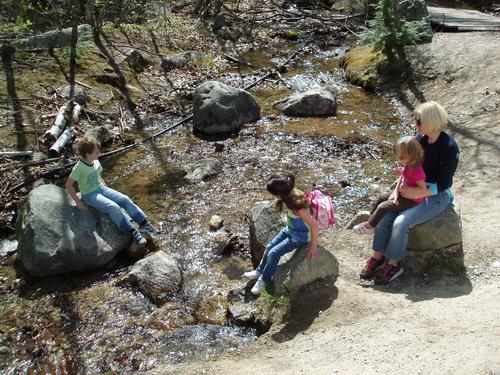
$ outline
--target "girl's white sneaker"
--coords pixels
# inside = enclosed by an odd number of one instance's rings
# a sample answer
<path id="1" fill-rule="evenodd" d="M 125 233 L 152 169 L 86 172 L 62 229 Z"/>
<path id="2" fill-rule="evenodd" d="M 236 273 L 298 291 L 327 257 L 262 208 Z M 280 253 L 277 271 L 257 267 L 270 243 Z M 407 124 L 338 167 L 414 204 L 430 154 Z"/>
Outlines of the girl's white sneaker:
<path id="1" fill-rule="evenodd" d="M 263 277 L 259 277 L 259 278 L 253 287 L 252 286 L 251 293 L 254 295 L 259 295 L 264 288 L 265 290 L 266 285 L 266 282 L 261 278 Z"/>
<path id="2" fill-rule="evenodd" d="M 251 271 L 249 271 L 244 273 L 242 276 L 243 277 L 247 278 L 251 280 L 253 280 L 258 279 L 261 275 L 259 271 L 255 270 Z"/>

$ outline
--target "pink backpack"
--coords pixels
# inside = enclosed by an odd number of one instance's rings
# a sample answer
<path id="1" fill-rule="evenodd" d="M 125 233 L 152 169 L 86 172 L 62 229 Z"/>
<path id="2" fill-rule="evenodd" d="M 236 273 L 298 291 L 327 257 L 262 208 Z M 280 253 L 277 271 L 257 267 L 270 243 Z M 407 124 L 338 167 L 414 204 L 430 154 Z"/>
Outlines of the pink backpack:
<path id="1" fill-rule="evenodd" d="M 316 222 L 319 229 L 328 229 L 335 225 L 334 210 L 334 206 L 332 200 L 329 196 L 325 195 L 318 190 L 314 190 L 309 193 L 306 193 L 306 197 L 310 202 L 311 206 L 311 215 Z"/>

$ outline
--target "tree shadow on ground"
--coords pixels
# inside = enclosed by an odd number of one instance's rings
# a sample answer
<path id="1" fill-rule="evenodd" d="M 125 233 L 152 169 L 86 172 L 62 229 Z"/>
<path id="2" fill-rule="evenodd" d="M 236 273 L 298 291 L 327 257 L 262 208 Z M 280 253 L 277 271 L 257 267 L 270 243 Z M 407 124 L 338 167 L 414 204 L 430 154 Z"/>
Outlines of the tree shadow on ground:
<path id="1" fill-rule="evenodd" d="M 338 296 L 338 289 L 334 284 L 334 280 L 318 280 L 299 289 L 291 294 L 290 299 L 290 309 L 283 320 L 284 326 L 280 331 L 272 335 L 273 340 L 280 343 L 293 339 L 296 335 L 308 329 L 313 322 L 319 315 L 323 311 L 327 310 Z"/>
<path id="2" fill-rule="evenodd" d="M 11 47 L 7 45 L 2 45 L 1 47 L 2 69 L 5 75 L 8 96 L 8 100 L 12 106 L 12 112 L 17 142 L 16 146 L 17 150 L 24 150 L 27 143 L 23 130 L 23 116 L 22 118 L 23 109 L 21 105 L 20 100 L 17 95 L 14 70 L 12 63 L 12 56 L 15 50 Z"/>

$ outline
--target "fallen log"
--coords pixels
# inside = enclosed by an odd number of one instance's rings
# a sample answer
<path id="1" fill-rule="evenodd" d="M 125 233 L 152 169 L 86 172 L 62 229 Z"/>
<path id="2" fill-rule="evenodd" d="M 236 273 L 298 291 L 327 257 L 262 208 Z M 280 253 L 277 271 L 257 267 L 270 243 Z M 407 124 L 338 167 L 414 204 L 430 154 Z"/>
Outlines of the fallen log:
<path id="1" fill-rule="evenodd" d="M 66 126 L 66 114 L 72 106 L 72 125 L 78 122 L 79 117 L 81 109 L 80 105 L 76 103 L 70 103 L 70 106 L 62 106 L 59 110 L 53 125 L 50 129 L 46 131 L 42 137 L 42 142 L 47 145 L 55 142 L 61 134 Z"/>
<path id="2" fill-rule="evenodd" d="M 30 157 L 34 154 L 33 153 L 32 151 L 8 151 L 6 152 L 0 152 L 0 157 L 12 158 L 21 157 Z"/>
<path id="3" fill-rule="evenodd" d="M 67 144 L 71 142 L 75 135 L 75 131 L 74 127 L 67 127 L 54 144 L 50 147 L 49 152 L 50 154 L 54 155 L 58 155 L 61 151 Z"/>

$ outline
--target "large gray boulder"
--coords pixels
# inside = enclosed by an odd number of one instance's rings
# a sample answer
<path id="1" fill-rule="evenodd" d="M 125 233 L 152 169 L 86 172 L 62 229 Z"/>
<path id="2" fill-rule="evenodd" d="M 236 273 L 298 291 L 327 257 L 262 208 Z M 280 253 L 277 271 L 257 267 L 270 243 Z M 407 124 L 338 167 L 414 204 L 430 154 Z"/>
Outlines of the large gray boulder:
<path id="1" fill-rule="evenodd" d="M 318 279 L 332 279 L 334 282 L 339 274 L 339 265 L 335 256 L 323 247 L 318 245 L 318 256 L 313 260 L 307 259 L 306 246 L 300 248 L 291 253 L 287 254 L 281 258 L 277 269 L 273 277 L 274 288 L 277 293 L 282 293 L 286 291 L 293 291 Z"/>
<path id="2" fill-rule="evenodd" d="M 249 242 L 253 267 L 257 267 L 261 260 L 266 246 L 277 234 L 285 225 L 285 216 L 276 211 L 272 206 L 274 201 L 262 201 L 255 204 L 250 213 L 250 222 L 249 226 L 250 234 Z"/>
<path id="3" fill-rule="evenodd" d="M 321 246 L 318 246 L 318 257 L 313 260 L 307 259 L 305 248 L 304 246 L 282 257 L 273 278 L 276 293 L 281 293 L 287 290 L 295 290 L 317 279 L 328 278 L 336 279 L 339 272 L 339 267 L 338 262 L 334 255 Z M 276 212 L 272 207 L 272 202 L 266 201 L 256 203 L 251 212 L 250 221 L 250 247 L 252 255 L 252 262 L 255 268 L 260 261 L 267 244 L 285 225 L 284 216 Z"/>
<path id="4" fill-rule="evenodd" d="M 417 225 L 410 230 L 407 251 L 403 264 L 404 268 L 417 274 L 430 272 L 452 274 L 461 274 L 465 271 L 463 255 L 461 219 L 457 208 L 453 205 L 449 205 L 445 211 L 433 218 L 421 224 Z"/>
<path id="5" fill-rule="evenodd" d="M 292 116 L 308 117 L 313 116 L 332 116 L 336 114 L 337 107 L 336 98 L 332 93 L 323 89 L 313 89 L 301 93 L 297 93 L 281 101 L 276 102 L 274 106 L 282 110 L 285 115 Z"/>
<path id="6" fill-rule="evenodd" d="M 182 282 L 182 274 L 175 260 L 162 251 L 158 251 L 152 255 L 137 262 L 129 273 L 124 278 L 121 282 L 131 284 L 135 286 L 155 303 L 162 303 L 166 301 L 168 297 L 176 293 L 180 290 Z"/>
<path id="7" fill-rule="evenodd" d="M 426 273 L 452 274 L 456 275 L 461 274 L 465 270 L 464 265 L 464 259 L 462 243 L 462 232 L 461 221 L 458 209 L 455 205 L 449 205 L 447 209 L 435 217 L 410 229 L 406 253 L 403 263 L 404 271 L 418 275 Z M 347 230 L 352 230 L 353 226 L 368 219 L 369 215 L 369 211 L 359 211 L 346 227 Z"/>
<path id="8" fill-rule="evenodd" d="M 196 88 L 193 97 L 193 124 L 194 130 L 207 135 L 225 134 L 238 131 L 245 123 L 257 121 L 260 117 L 260 108 L 253 96 L 245 90 L 236 88 L 214 81 L 209 81 L 202 84 Z"/>
<path id="9" fill-rule="evenodd" d="M 38 49 L 42 50 L 52 48 L 58 48 L 71 46 L 72 27 L 60 30 L 52 30 L 45 33 L 14 41 L 11 45 L 17 49 Z M 87 24 L 80 24 L 77 29 L 79 42 L 92 39 L 92 27 Z"/>
<path id="10" fill-rule="evenodd" d="M 131 240 L 130 236 L 122 234 L 112 221 L 107 217 L 92 209 L 87 212 L 80 212 L 73 200 L 67 193 L 65 189 L 48 184 L 37 187 L 22 201 L 16 225 L 16 233 L 18 241 L 18 251 L 24 266 L 29 273 L 35 276 L 44 276 L 67 273 L 100 267 L 106 264 L 119 252 L 127 247 Z"/>

